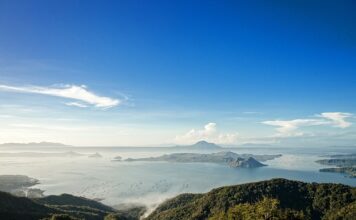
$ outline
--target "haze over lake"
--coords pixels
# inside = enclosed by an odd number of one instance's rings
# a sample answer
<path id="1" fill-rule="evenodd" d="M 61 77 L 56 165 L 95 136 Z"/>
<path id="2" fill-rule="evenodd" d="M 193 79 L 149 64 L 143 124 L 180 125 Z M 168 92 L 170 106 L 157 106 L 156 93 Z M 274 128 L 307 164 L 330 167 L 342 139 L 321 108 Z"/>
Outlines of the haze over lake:
<path id="1" fill-rule="evenodd" d="M 161 147 L 142 147 L 138 148 L 132 147 L 48 147 L 44 146 L 33 149 L 29 147 L 19 147 L 3 148 L 0 155 L 0 174 L 17 174 L 26 175 L 40 180 L 40 184 L 33 187 L 45 190 L 45 195 L 68 193 L 93 199 L 98 199 L 109 205 L 117 205 L 125 203 L 143 204 L 153 208 L 166 199 L 185 192 L 205 192 L 217 187 L 281 177 L 296 180 L 311 182 L 332 182 L 356 186 L 356 179 L 346 177 L 342 174 L 318 172 L 324 166 L 314 162 L 326 155 L 351 153 L 355 152 L 353 147 L 309 148 L 307 152 L 304 148 L 274 148 L 252 147 L 228 148 L 220 150 L 192 150 L 187 152 L 202 153 L 211 153 L 221 151 L 230 151 L 241 154 L 245 153 L 254 154 L 282 154 L 282 157 L 263 162 L 269 166 L 251 169 L 233 168 L 218 164 L 210 163 L 185 163 L 153 162 L 137 161 L 139 162 L 113 161 L 114 157 L 120 156 L 124 159 L 131 158 L 153 157 L 183 151 Z M 2 155 L 5 153 L 35 152 L 48 153 L 69 152 L 83 154 L 83 156 L 16 156 Z M 88 157 L 96 152 L 103 157 L 96 158 Z"/>

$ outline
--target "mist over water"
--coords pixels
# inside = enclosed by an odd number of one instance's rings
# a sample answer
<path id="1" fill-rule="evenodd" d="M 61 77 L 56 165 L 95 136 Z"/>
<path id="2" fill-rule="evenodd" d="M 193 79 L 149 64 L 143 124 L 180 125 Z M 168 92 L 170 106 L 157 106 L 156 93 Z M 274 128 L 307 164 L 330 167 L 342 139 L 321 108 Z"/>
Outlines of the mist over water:
<path id="1" fill-rule="evenodd" d="M 355 151 L 351 148 L 340 149 L 336 148 L 317 148 L 306 151 L 302 149 L 258 148 L 236 148 L 226 149 L 238 153 L 265 154 L 284 154 L 279 158 L 264 162 L 270 166 L 253 169 L 233 168 L 222 165 L 210 163 L 180 163 L 158 162 L 125 162 L 111 161 L 116 156 L 120 156 L 124 159 L 158 156 L 174 152 L 163 148 L 98 148 L 50 148 L 38 149 L 20 148 L 2 149 L 0 156 L 0 174 L 26 175 L 40 180 L 40 184 L 33 187 L 45 190 L 45 195 L 68 193 L 93 199 L 98 199 L 109 205 L 118 205 L 124 203 L 144 204 L 151 210 L 165 200 L 179 194 L 188 192 L 197 193 L 206 192 L 216 187 L 276 178 L 285 178 L 310 182 L 333 182 L 356 186 L 356 180 L 337 173 L 324 173 L 317 171 L 325 166 L 315 163 L 323 155 L 338 153 L 350 153 Z M 73 157 L 18 157 L 2 155 L 6 152 L 66 152 L 68 151 L 85 154 L 85 156 Z M 97 153 L 103 156 L 102 158 L 90 158 L 86 155 Z M 210 153 L 218 151 L 205 152 L 200 153 Z"/>

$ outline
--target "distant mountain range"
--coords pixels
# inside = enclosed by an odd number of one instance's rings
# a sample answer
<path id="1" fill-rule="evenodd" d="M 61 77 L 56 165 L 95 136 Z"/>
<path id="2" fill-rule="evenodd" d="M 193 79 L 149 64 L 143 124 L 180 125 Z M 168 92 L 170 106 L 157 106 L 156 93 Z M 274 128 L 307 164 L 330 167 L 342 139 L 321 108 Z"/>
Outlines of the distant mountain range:
<path id="1" fill-rule="evenodd" d="M 272 145 L 264 144 L 257 144 L 249 143 L 238 145 L 220 145 L 202 140 L 190 145 L 175 145 L 173 144 L 169 145 L 165 144 L 164 146 L 147 146 L 148 148 L 153 147 L 159 147 L 177 150 L 215 150 L 227 148 L 246 148 L 255 147 L 253 148 L 260 147 L 269 147 Z M 6 143 L 0 144 L 0 147 L 76 147 L 76 146 L 64 144 L 62 143 L 52 142 L 42 141 L 44 142 L 40 142 L 18 143 Z M 114 146 L 89 146 L 92 147 L 116 147 Z M 127 146 L 115 146 L 118 147 L 129 147 Z M 128 146 L 134 148 L 137 146 Z"/>
<path id="2" fill-rule="evenodd" d="M 70 145 L 66 145 L 61 143 L 49 142 L 32 142 L 28 143 L 8 143 L 0 144 L 0 147 L 10 147 L 14 146 L 18 147 L 21 146 L 25 147 L 27 146 L 34 147 L 32 146 L 43 147 L 41 146 L 45 147 L 49 146 L 50 147 L 71 147 Z"/>
<path id="3" fill-rule="evenodd" d="M 28 147 L 26 146 L 33 147 L 75 147 L 73 146 L 60 143 L 52 142 L 32 142 L 28 143 L 8 143 L 0 144 L 0 147 L 13 147 L 11 146 L 18 147 Z M 181 149 L 185 150 L 188 149 L 207 150 L 221 149 L 224 148 L 218 145 L 203 140 L 191 145 L 182 145 L 170 146 L 166 148 L 177 149 Z"/>
<path id="4" fill-rule="evenodd" d="M 81 154 L 73 151 L 68 151 L 64 152 L 13 152 L 15 153 L 9 152 L 0 152 L 0 158 L 3 157 L 76 157 L 85 156 L 85 154 Z"/>

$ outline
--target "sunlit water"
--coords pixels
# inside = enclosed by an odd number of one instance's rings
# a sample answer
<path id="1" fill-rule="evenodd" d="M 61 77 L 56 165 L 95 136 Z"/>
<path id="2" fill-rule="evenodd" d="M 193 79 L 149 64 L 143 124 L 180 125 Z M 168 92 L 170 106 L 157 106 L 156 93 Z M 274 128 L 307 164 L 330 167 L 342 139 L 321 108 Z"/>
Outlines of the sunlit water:
<path id="1" fill-rule="evenodd" d="M 356 179 L 347 178 L 342 174 L 317 172 L 324 166 L 314 163 L 316 159 L 321 159 L 320 155 L 339 153 L 351 153 L 354 149 L 339 150 L 332 148 L 327 150 L 323 149 L 318 149 L 306 151 L 302 150 L 262 149 L 232 149 L 237 153 L 270 154 L 282 153 L 282 157 L 265 162 L 270 166 L 254 169 L 235 169 L 222 165 L 207 163 L 179 163 L 157 162 L 115 162 L 111 160 L 116 156 L 137 158 L 141 157 L 158 156 L 170 152 L 159 149 L 145 149 L 139 148 L 135 149 L 119 148 L 75 148 L 70 150 L 81 153 L 90 154 L 97 152 L 101 154 L 104 158 L 70 157 L 55 158 L 51 157 L 18 157 L 0 157 L 0 174 L 17 174 L 26 175 L 39 179 L 41 184 L 33 186 L 44 190 L 46 195 L 68 193 L 93 199 L 102 199 L 103 204 L 114 205 L 125 203 L 141 203 L 153 208 L 166 199 L 185 192 L 192 192 L 196 193 L 208 191 L 216 187 L 269 179 L 274 178 L 285 178 L 310 182 L 328 182 L 341 183 L 356 186 Z M 17 150 L 11 149 L 4 150 L 0 152 L 20 152 L 29 151 L 22 148 Z M 60 152 L 69 151 L 61 149 Z"/>

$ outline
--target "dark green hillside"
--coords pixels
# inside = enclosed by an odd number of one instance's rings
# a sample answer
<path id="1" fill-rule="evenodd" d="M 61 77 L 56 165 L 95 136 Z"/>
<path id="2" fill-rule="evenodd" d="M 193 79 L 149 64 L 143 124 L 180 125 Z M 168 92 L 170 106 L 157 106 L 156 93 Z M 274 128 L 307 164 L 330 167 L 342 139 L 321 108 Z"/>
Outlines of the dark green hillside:
<path id="1" fill-rule="evenodd" d="M 144 213 L 145 209 L 141 207 L 133 207 L 129 209 L 117 211 L 112 208 L 95 201 L 80 197 L 76 197 L 68 194 L 64 194 L 59 196 L 50 196 L 39 199 L 32 199 L 21 197 L 17 197 L 5 192 L 0 192 L 0 219 L 26 220 L 45 219 L 58 220 L 77 219 L 96 220 L 109 219 L 132 220 L 137 220 Z"/>
<path id="2" fill-rule="evenodd" d="M 259 218 L 253 215 L 258 209 L 261 213 L 264 210 L 273 210 L 274 219 L 329 219 L 328 217 L 337 212 L 343 212 L 342 208 L 347 206 L 356 201 L 356 189 L 351 187 L 339 184 L 310 184 L 301 182 L 282 179 L 274 179 L 272 180 L 219 188 L 211 191 L 205 194 L 183 194 L 164 203 L 157 208 L 147 219 L 151 220 L 170 219 L 174 220 L 203 219 L 273 219 L 271 218 Z M 239 214 L 244 210 L 245 216 L 234 216 L 234 211 L 239 210 Z M 275 207 L 265 207 L 265 204 L 275 203 Z M 266 199 L 271 202 L 264 203 Z"/>
<path id="3" fill-rule="evenodd" d="M 160 205 L 146 220 L 201 220 L 205 219 L 214 220 L 285 220 L 298 219 L 353 220 L 356 215 L 356 188 L 338 184 L 312 184 L 282 179 L 274 179 L 272 180 L 218 188 L 204 194 L 183 194 L 169 200 Z M 138 220 L 146 210 L 141 207 L 132 207 L 119 211 L 95 201 L 66 194 L 58 196 L 51 196 L 39 199 L 31 199 L 14 196 L 8 193 L 0 192 L 0 219 L 17 219 L 26 220 L 38 219 L 65 220 L 69 219 L 108 220 Z"/>
<path id="4" fill-rule="evenodd" d="M 27 198 L 21 197 L 16 197 L 8 193 L 2 192 L 0 192 L 0 219 L 37 219 L 42 218 L 47 216 L 51 213 L 55 211 L 54 209 L 38 204 L 31 200 Z"/>
<path id="5" fill-rule="evenodd" d="M 47 205 L 58 206 L 77 206 L 88 207 L 94 209 L 96 209 L 108 212 L 113 212 L 114 210 L 113 208 L 105 205 L 99 202 L 82 197 L 79 197 L 68 194 L 63 194 L 58 196 L 54 195 L 36 199 L 34 199 L 35 201 L 41 204 Z"/>

